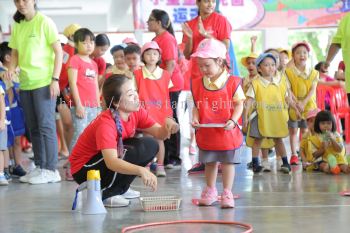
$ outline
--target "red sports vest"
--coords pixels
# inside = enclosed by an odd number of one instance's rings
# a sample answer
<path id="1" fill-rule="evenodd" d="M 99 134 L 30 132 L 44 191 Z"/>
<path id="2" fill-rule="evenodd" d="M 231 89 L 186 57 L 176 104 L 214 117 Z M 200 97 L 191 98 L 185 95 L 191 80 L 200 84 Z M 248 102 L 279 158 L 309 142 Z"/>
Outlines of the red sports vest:
<path id="1" fill-rule="evenodd" d="M 60 75 L 59 82 L 60 91 L 62 91 L 69 85 L 67 67 L 69 60 L 75 53 L 75 48 L 68 44 L 65 44 L 63 47 L 63 60 L 62 67 Z"/>
<path id="2" fill-rule="evenodd" d="M 170 103 L 169 90 L 168 86 L 171 79 L 169 73 L 165 70 L 163 70 L 162 77 L 157 80 L 153 80 L 143 77 L 142 69 L 134 70 L 135 80 L 137 85 L 140 102 L 141 106 L 143 106 L 157 123 L 163 125 L 166 118 L 168 117 L 172 117 L 173 113 Z"/>
<path id="3" fill-rule="evenodd" d="M 203 83 L 203 79 L 192 79 L 192 93 L 195 105 L 197 107 L 199 114 L 199 123 L 226 123 L 231 117 L 234 111 L 232 99 L 241 81 L 239 77 L 230 76 L 227 81 L 224 87 L 218 90 L 207 90 Z M 222 128 L 200 128 L 196 130 L 196 141 L 199 148 L 203 150 L 232 150 L 240 147 L 243 141 L 243 136 L 241 131 L 237 125 L 235 128 L 229 131 Z"/>

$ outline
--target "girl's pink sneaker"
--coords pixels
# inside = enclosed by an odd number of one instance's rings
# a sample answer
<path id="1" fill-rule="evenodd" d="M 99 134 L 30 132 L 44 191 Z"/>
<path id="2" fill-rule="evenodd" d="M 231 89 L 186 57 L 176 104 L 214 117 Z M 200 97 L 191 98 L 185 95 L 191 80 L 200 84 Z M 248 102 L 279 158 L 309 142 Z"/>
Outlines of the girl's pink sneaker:
<path id="1" fill-rule="evenodd" d="M 198 199 L 199 205 L 206 206 L 211 206 L 213 204 L 218 201 L 218 193 L 215 187 L 213 188 L 207 187 L 202 191 L 201 197 L 199 200 Z"/>
<path id="2" fill-rule="evenodd" d="M 232 190 L 225 189 L 224 190 L 221 197 L 221 208 L 234 208 L 235 206 L 233 195 L 231 191 Z"/>

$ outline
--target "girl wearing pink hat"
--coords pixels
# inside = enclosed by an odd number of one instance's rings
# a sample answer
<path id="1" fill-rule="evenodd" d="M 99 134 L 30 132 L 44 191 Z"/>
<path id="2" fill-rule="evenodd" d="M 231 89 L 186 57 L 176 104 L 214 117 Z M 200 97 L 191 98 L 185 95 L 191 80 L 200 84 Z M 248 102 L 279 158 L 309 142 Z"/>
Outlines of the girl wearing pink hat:
<path id="1" fill-rule="evenodd" d="M 155 41 L 145 43 L 141 50 L 141 60 L 146 65 L 134 72 L 136 84 L 138 91 L 141 105 L 143 105 L 153 119 L 161 125 L 165 125 L 166 118 L 172 118 L 173 112 L 169 97 L 169 90 L 172 86 L 170 75 L 167 71 L 162 69 L 158 66 L 161 60 L 161 50 Z M 156 175 L 162 177 L 166 176 L 164 168 L 164 156 L 165 154 L 164 141 L 158 139 L 159 151 L 157 154 L 157 164 Z"/>
<path id="2" fill-rule="evenodd" d="M 214 204 L 218 199 L 218 193 L 216 187 L 216 180 L 218 169 L 218 162 L 222 163 L 222 170 L 223 188 L 221 204 L 221 208 L 234 208 L 234 202 L 232 188 L 235 174 L 234 163 L 235 152 L 241 145 L 243 140 L 243 136 L 237 122 L 241 116 L 243 109 L 243 104 L 245 97 L 242 89 L 240 85 L 240 78 L 230 75 L 227 70 L 226 55 L 226 46 L 221 42 L 214 39 L 204 39 L 198 46 L 197 51 L 192 55 L 196 60 L 199 66 L 203 78 L 192 80 L 192 93 L 195 105 L 193 111 L 193 117 L 192 124 L 196 129 L 196 139 L 199 150 L 199 161 L 205 164 L 205 168 L 206 186 L 199 200 L 200 205 L 208 206 Z"/>

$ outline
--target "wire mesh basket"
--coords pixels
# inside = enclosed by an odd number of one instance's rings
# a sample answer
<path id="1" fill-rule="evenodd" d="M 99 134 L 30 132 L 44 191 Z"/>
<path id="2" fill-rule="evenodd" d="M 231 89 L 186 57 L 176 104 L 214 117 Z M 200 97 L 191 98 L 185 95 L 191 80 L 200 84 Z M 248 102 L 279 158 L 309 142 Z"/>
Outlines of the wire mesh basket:
<path id="1" fill-rule="evenodd" d="M 180 198 L 176 196 L 159 196 L 157 197 L 140 197 L 140 202 L 142 207 L 144 211 L 168 211 L 179 210 L 181 201 L 181 198 Z"/>

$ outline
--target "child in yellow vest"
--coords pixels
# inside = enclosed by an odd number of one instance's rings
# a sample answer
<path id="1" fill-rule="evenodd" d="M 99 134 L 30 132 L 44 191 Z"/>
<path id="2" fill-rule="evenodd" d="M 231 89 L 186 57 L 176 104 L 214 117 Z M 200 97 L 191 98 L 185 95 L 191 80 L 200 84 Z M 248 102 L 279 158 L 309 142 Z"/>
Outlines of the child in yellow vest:
<path id="1" fill-rule="evenodd" d="M 252 82 L 255 78 L 259 77 L 257 70 L 256 63 L 256 59 L 258 55 L 252 52 L 247 56 L 242 58 L 241 61 L 242 65 L 246 67 L 248 74 L 243 80 L 243 88 L 244 94 L 246 94 Z M 262 171 L 269 172 L 271 171 L 271 167 L 268 160 L 268 153 L 270 148 L 274 147 L 274 143 L 273 140 L 269 139 L 263 139 L 261 146 L 262 158 L 263 158 L 262 165 Z M 255 140 L 248 135 L 246 135 L 246 144 L 248 147 L 252 147 Z M 248 129 L 243 127 L 242 131 L 246 134 Z M 248 168 L 251 168 L 253 162 L 249 162 L 251 163 L 248 163 Z M 248 119 L 251 115 L 251 113 L 248 113 Z M 246 121 L 245 117 L 242 121 Z M 252 48 L 253 46 L 253 41 L 252 43 Z"/>
<path id="2" fill-rule="evenodd" d="M 345 157 L 345 149 L 342 137 L 336 131 L 336 125 L 334 117 L 329 111 L 320 111 L 316 116 L 315 123 L 314 127 L 315 133 L 310 139 L 312 144 L 311 147 L 313 157 L 316 158 L 322 157 L 322 161 L 320 164 L 320 170 L 326 173 L 331 173 L 335 174 L 339 173 L 339 170 L 345 173 L 349 173 L 350 170 L 347 159 Z M 336 164 L 332 165 L 332 159 L 336 160 Z"/>
<path id="3" fill-rule="evenodd" d="M 289 108 L 289 119 L 288 123 L 290 140 L 291 150 L 292 153 L 290 161 L 291 165 L 298 165 L 298 159 L 296 147 L 297 147 L 297 136 L 298 128 L 300 128 L 300 133 L 302 134 L 306 133 L 307 126 L 306 121 L 306 116 L 309 111 L 317 108 L 316 99 L 316 90 L 317 84 L 319 77 L 319 72 L 309 67 L 307 64 L 308 56 L 309 58 L 310 46 L 305 41 L 296 43 L 292 47 L 292 61 L 285 71 L 291 91 L 290 93 L 294 103 L 296 104 L 297 108 Z"/>
<path id="4" fill-rule="evenodd" d="M 311 143 L 311 138 L 314 134 L 315 136 L 314 125 L 316 116 L 319 111 L 319 109 L 316 109 L 309 111 L 307 116 L 306 118 L 308 129 L 307 133 L 304 134 L 300 143 L 300 154 L 302 162 L 303 169 L 309 171 L 318 170 L 319 166 L 318 167 L 319 164 L 315 158 L 313 157 L 311 149 L 312 148 Z"/>
<path id="5" fill-rule="evenodd" d="M 288 127 L 287 123 L 288 119 L 288 111 L 287 102 L 289 103 L 287 82 L 285 76 L 281 76 L 279 72 L 276 72 L 276 57 L 270 53 L 263 53 L 256 59 L 256 64 L 259 74 L 260 74 L 258 78 L 253 80 L 251 85 L 246 94 L 247 98 L 245 115 L 245 119 L 248 119 L 248 113 L 253 105 L 254 104 L 254 109 L 257 113 L 257 117 L 244 122 L 244 127 L 249 126 L 248 131 L 249 135 L 254 138 L 254 143 L 252 148 L 253 166 L 253 172 L 259 172 L 263 169 L 259 161 L 259 153 L 263 138 L 272 138 L 275 144 L 276 155 L 281 157 L 283 162 L 281 169 L 284 173 L 289 173 L 291 169 L 287 159 L 285 147 L 282 139 L 288 135 Z"/>

